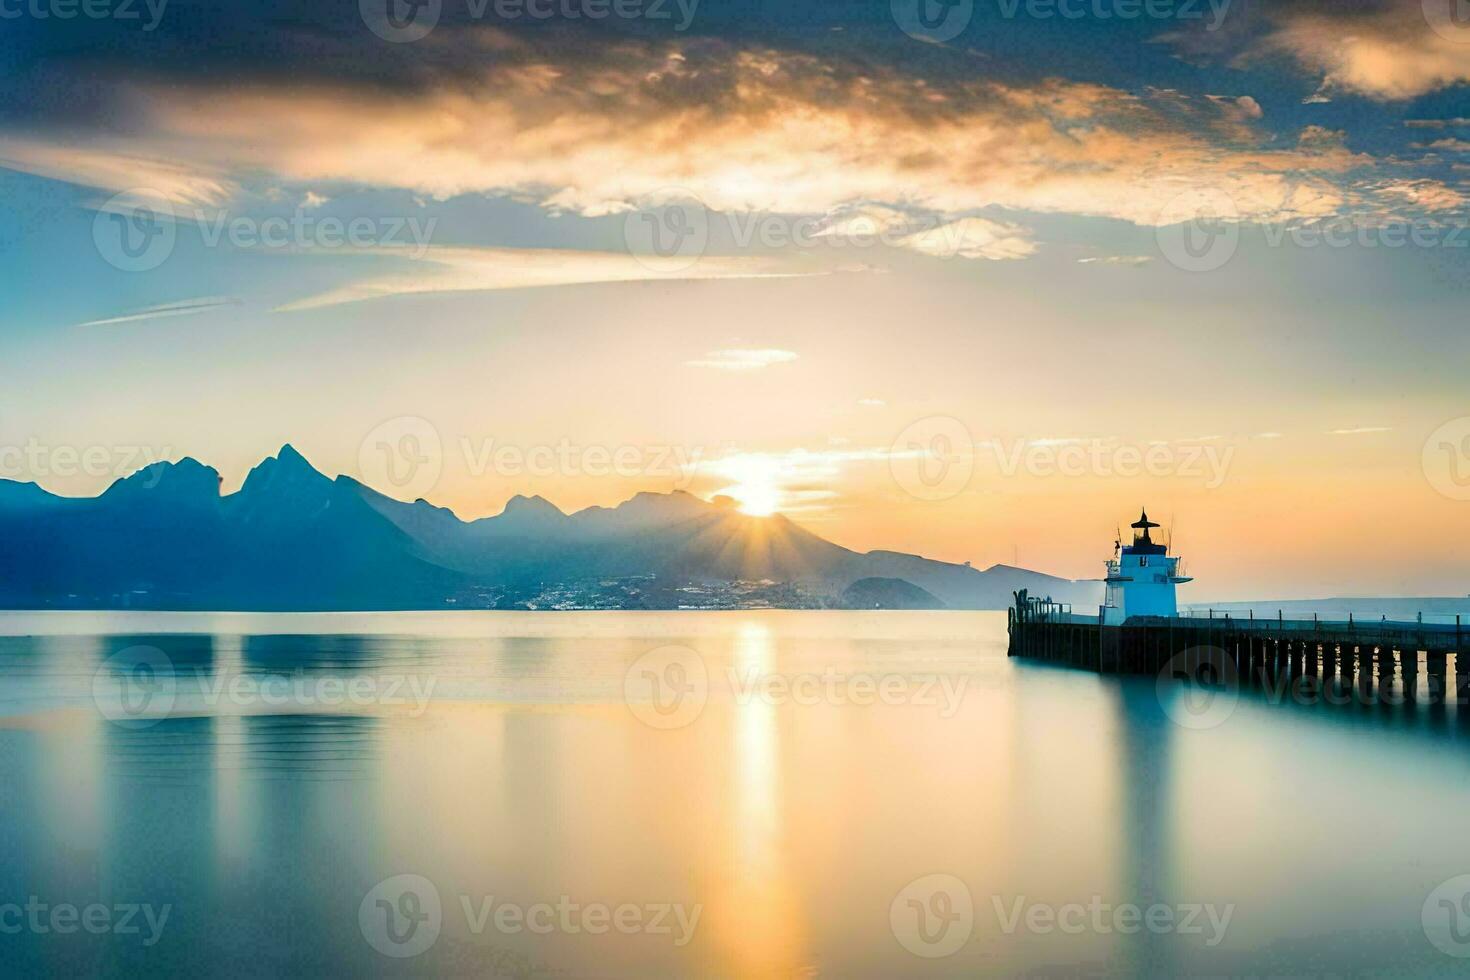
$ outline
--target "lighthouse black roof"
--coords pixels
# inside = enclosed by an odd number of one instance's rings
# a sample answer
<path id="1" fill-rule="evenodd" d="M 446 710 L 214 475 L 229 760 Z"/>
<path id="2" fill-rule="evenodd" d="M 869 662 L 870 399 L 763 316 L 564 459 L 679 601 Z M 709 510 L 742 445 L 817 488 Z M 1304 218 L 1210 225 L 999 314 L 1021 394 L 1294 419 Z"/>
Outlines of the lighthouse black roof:
<path id="1" fill-rule="evenodd" d="M 1165 546 L 1154 543 L 1150 536 L 1149 529 L 1160 527 L 1157 523 L 1150 521 L 1144 508 L 1139 521 L 1133 523 L 1131 527 L 1142 532 L 1135 534 L 1133 545 L 1122 548 L 1122 554 L 1139 555 L 1163 555 L 1167 553 Z"/>

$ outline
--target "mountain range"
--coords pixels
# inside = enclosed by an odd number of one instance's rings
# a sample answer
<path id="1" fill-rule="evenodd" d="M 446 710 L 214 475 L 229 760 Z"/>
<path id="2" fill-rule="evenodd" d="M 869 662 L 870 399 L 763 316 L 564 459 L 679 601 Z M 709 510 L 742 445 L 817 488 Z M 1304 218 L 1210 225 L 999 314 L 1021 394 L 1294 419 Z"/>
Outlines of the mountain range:
<path id="1" fill-rule="evenodd" d="M 327 477 L 289 445 L 251 470 L 239 491 L 222 495 L 218 471 L 192 459 L 156 463 L 114 483 L 97 498 L 61 498 L 32 483 L 0 481 L 0 608 L 122 608 L 246 610 L 343 610 L 469 608 L 537 608 L 549 590 L 563 595 L 563 605 L 592 604 L 617 607 L 674 608 L 743 583 L 783 584 L 755 604 L 845 605 L 932 605 L 964 609 L 1003 609 L 1019 587 L 1084 606 L 1100 601 L 1101 583 L 1069 580 L 1000 564 L 985 570 L 890 551 L 854 552 L 824 539 L 782 516 L 758 517 L 742 514 L 725 497 L 709 502 L 685 492 L 640 493 L 616 507 L 592 507 L 568 514 L 541 497 L 514 497 L 497 516 L 467 522 L 427 501 L 400 502 L 346 476 Z"/>

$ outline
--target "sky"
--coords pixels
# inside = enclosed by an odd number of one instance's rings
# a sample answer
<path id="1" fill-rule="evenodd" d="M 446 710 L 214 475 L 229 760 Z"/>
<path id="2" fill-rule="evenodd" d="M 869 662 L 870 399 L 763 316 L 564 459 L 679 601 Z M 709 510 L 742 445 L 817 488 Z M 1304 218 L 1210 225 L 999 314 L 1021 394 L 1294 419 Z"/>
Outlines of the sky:
<path id="1" fill-rule="evenodd" d="M 429 498 L 468 519 L 498 513 L 513 494 L 540 494 L 565 510 L 616 503 L 641 490 L 733 496 L 749 514 L 782 513 L 839 544 L 1095 578 L 1117 532 L 1146 505 L 1187 559 L 1189 600 L 1470 592 L 1470 229 L 1470 21 L 1452 0 L 912 0 L 828 2 L 733 0 L 264 0 L 0 0 L 0 476 L 90 495 L 147 461 L 191 456 L 218 468 L 226 491 L 288 441 L 328 474 L 347 473 L 401 499 Z"/>

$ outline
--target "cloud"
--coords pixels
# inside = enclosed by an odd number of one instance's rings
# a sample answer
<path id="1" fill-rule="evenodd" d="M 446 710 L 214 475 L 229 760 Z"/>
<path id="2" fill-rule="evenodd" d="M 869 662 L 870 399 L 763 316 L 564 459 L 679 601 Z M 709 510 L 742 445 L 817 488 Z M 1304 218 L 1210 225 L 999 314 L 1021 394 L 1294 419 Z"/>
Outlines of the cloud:
<path id="1" fill-rule="evenodd" d="M 900 208 L 881 205 L 866 204 L 851 208 L 844 208 L 828 216 L 827 220 L 814 237 L 862 241 L 889 237 L 892 232 L 910 227 L 915 221 L 914 215 Z"/>
<path id="2" fill-rule="evenodd" d="M 173 205 L 211 205 L 220 203 L 239 191 L 238 184 L 199 162 L 180 163 L 133 153 L 106 144 L 89 147 L 71 146 L 32 139 L 0 137 L 0 167 L 113 191 L 143 189 L 136 197 Z"/>
<path id="3" fill-rule="evenodd" d="M 1438 181 L 1426 179 L 1397 179 L 1383 182 L 1377 189 L 1379 195 L 1392 201 L 1396 200 L 1407 204 L 1416 211 L 1429 212 L 1455 211 L 1464 208 L 1469 199 L 1462 193 Z"/>
<path id="4" fill-rule="evenodd" d="M 316 187 L 335 182 L 406 190 L 439 198 L 474 192 L 515 196 L 559 212 L 595 216 L 624 212 L 649 197 L 680 187 L 717 211 L 828 215 L 867 201 L 860 219 L 881 230 L 897 211 L 941 216 L 945 228 L 913 234 L 903 246 L 931 255 L 953 237 L 957 254 L 990 259 L 1018 258 L 1036 249 L 1024 233 L 972 216 L 988 208 L 1109 217 L 1152 227 L 1179 195 L 1210 186 L 1230 196 L 1245 221 L 1279 214 L 1309 188 L 1317 213 L 1331 213 L 1347 196 L 1342 184 L 1376 161 L 1336 143 L 1266 144 L 1250 125 L 1261 109 L 1250 96 L 1213 100 L 1160 91 L 1136 93 L 1081 81 L 927 80 L 880 66 L 701 39 L 657 44 L 625 41 L 596 52 L 538 48 L 483 30 L 447 33 L 414 51 L 412 83 L 393 88 L 318 77 L 167 83 L 118 69 L 97 69 L 126 124 L 73 126 L 35 136 L 35 147 L 51 139 L 49 163 L 34 148 L 22 165 L 105 187 L 144 185 L 155 172 L 176 197 L 218 194 L 249 174 Z M 97 155 L 131 162 L 131 168 L 98 167 Z"/>
<path id="5" fill-rule="evenodd" d="M 731 371 L 750 371 L 763 369 L 775 364 L 791 362 L 798 359 L 798 355 L 794 352 L 778 349 L 754 349 L 732 348 L 707 352 L 704 358 L 687 361 L 686 366 Z"/>
<path id="6" fill-rule="evenodd" d="M 1372 426 L 1363 427 L 1345 428 L 1331 430 L 1326 434 L 1337 435 L 1355 435 L 1387 432 L 1392 431 L 1392 427 Z"/>
<path id="7" fill-rule="evenodd" d="M 1206 99 L 1214 105 L 1221 116 L 1217 128 L 1221 133 L 1232 139 L 1240 141 L 1248 141 L 1255 135 L 1253 124 L 1263 118 L 1264 112 L 1258 101 L 1249 95 L 1234 97 L 1207 94 Z"/>
<path id="8" fill-rule="evenodd" d="M 1021 259 L 1034 254 L 1038 246 L 1031 240 L 1029 230 L 1015 224 L 974 217 L 968 217 L 903 237 L 896 242 L 897 246 L 935 257 L 948 257 L 957 256 L 974 259 L 1005 260 Z"/>
<path id="9" fill-rule="evenodd" d="M 1449 152 L 1470 152 L 1470 141 L 1457 138 L 1445 138 L 1426 143 L 1413 144 L 1415 148 Z"/>
<path id="10" fill-rule="evenodd" d="M 882 407 L 886 407 L 887 403 L 885 400 L 876 398 L 862 398 L 858 400 L 857 404 L 864 407 L 872 407 L 877 408 Z"/>
<path id="11" fill-rule="evenodd" d="M 829 216 L 827 222 L 813 237 L 858 241 L 881 241 L 892 246 L 940 258 L 959 257 L 998 260 L 1025 258 L 1037 251 L 1029 230 L 1017 224 L 972 216 L 937 224 L 905 209 L 881 205 L 865 204 L 851 209 L 842 209 Z"/>
<path id="12" fill-rule="evenodd" d="M 193 315 L 226 306 L 240 305 L 240 300 L 230 297 L 209 297 L 155 305 L 124 314 L 83 322 L 76 326 L 83 327 L 109 325 L 178 316 Z"/>
<path id="13" fill-rule="evenodd" d="M 1286 52 L 1305 68 L 1322 75 L 1322 94 L 1345 92 L 1383 101 L 1402 101 L 1470 81 L 1470 28 L 1448 21 L 1448 8 L 1461 0 L 1393 0 L 1359 15 L 1323 12 L 1309 7 L 1277 15 L 1281 25 L 1265 38 L 1258 50 Z M 1438 24 L 1438 7 L 1444 7 L 1446 20 Z"/>
<path id="14" fill-rule="evenodd" d="M 366 249 L 330 249 L 333 255 L 350 254 L 396 258 L 408 263 L 407 269 L 376 275 L 282 305 L 275 312 L 289 312 L 409 294 L 484 291 L 616 282 L 759 278 L 775 278 L 827 274 L 831 269 L 803 270 L 780 258 L 729 256 L 706 256 L 691 260 L 687 268 L 662 270 L 635 254 L 549 249 L 433 247 L 423 252 L 419 247 L 397 246 Z"/>
<path id="15" fill-rule="evenodd" d="M 1094 256 L 1084 257 L 1077 260 L 1081 264 L 1099 264 L 1129 266 L 1139 266 L 1147 264 L 1153 260 L 1153 256 L 1141 255 L 1113 255 L 1109 256 Z"/>

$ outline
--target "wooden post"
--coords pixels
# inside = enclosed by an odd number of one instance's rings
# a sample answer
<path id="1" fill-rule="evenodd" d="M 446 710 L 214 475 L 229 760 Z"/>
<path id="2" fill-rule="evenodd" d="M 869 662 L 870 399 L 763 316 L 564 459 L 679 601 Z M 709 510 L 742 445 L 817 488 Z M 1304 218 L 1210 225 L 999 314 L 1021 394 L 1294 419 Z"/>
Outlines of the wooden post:
<path id="1" fill-rule="evenodd" d="M 1429 700 L 1431 704 L 1442 704 L 1446 698 L 1447 690 L 1447 658 L 1444 651 L 1431 650 L 1426 652 L 1426 671 L 1429 690 Z"/>

